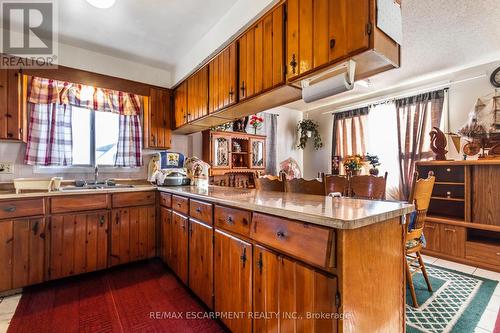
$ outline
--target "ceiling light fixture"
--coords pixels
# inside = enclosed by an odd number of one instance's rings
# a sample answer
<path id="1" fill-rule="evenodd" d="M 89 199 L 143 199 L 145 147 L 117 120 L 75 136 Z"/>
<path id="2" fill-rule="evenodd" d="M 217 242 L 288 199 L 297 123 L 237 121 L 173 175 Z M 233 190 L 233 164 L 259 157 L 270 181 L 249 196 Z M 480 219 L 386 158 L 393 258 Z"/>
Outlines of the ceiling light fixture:
<path id="1" fill-rule="evenodd" d="M 116 0 L 86 0 L 89 4 L 97 8 L 104 9 L 110 8 L 111 7 L 115 4 Z"/>

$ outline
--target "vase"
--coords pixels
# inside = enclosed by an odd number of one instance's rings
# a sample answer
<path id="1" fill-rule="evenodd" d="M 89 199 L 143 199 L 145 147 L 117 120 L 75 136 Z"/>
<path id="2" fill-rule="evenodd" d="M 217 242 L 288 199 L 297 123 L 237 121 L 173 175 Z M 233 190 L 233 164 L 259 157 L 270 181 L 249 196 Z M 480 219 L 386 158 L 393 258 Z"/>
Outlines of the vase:
<path id="1" fill-rule="evenodd" d="M 370 175 L 377 176 L 378 176 L 379 172 L 379 169 L 377 168 L 371 168 L 369 171 Z"/>
<path id="2" fill-rule="evenodd" d="M 257 127 L 254 127 L 254 133 L 256 136 L 257 132 Z"/>

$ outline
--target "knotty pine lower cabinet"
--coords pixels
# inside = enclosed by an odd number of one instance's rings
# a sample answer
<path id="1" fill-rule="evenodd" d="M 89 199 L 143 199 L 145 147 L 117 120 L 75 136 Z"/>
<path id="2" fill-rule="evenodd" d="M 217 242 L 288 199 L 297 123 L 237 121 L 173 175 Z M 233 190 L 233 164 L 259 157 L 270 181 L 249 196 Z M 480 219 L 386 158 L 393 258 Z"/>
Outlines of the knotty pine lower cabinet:
<path id="1" fill-rule="evenodd" d="M 189 223 L 188 218 L 174 211 L 172 212 L 171 235 L 171 257 L 169 266 L 184 284 L 188 284 L 188 236 Z"/>
<path id="2" fill-rule="evenodd" d="M 48 272 L 50 279 L 57 279 L 65 277 L 94 271 L 107 268 L 108 234 L 108 211 L 90 213 L 57 215 L 50 217 L 50 256 Z"/>
<path id="3" fill-rule="evenodd" d="M 214 238 L 213 231 L 213 227 L 197 221 L 189 218 L 189 287 L 211 310 L 213 307 L 213 243 Z"/>
<path id="4" fill-rule="evenodd" d="M 111 237 L 110 266 L 113 266 L 126 263 L 154 257 L 156 256 L 156 206 L 147 206 L 120 208 L 112 210 Z"/>
<path id="5" fill-rule="evenodd" d="M 160 256 L 164 263 L 171 267 L 172 261 L 172 211 L 165 207 L 160 207 L 160 227 L 161 231 L 160 244 L 161 242 L 160 249 Z"/>
<path id="6" fill-rule="evenodd" d="M 252 331 L 252 318 L 248 315 L 252 310 L 252 269 L 253 265 L 252 248 L 251 244 L 220 231 L 216 229 L 215 234 L 214 282 L 215 294 L 215 311 L 220 312 L 234 314 L 232 318 L 228 316 L 221 319 L 231 332 L 246 333 Z"/>
<path id="7" fill-rule="evenodd" d="M 253 313 L 261 313 L 274 314 L 265 319 L 256 317 L 253 323 L 255 332 L 337 332 L 337 319 L 314 317 L 314 315 L 325 314 L 334 314 L 338 312 L 336 304 L 337 290 L 337 281 L 336 277 L 324 274 L 293 260 L 259 246 L 254 246 Z"/>
<path id="8" fill-rule="evenodd" d="M 44 278 L 45 238 L 45 232 L 46 222 L 44 218 L 35 218 L 33 219 L 8 220 L 0 221 L 0 292 L 25 286 L 43 282 Z"/>

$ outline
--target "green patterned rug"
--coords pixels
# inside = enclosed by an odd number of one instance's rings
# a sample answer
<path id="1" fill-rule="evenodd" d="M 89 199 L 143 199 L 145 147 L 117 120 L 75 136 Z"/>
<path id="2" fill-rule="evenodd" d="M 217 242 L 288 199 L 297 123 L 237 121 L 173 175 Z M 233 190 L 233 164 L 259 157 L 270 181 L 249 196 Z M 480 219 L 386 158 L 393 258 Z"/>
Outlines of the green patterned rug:
<path id="1" fill-rule="evenodd" d="M 410 293 L 407 286 L 407 300 L 406 315 L 407 333 L 424 332 L 454 332 L 458 333 L 474 331 L 482 315 L 485 310 L 498 282 L 464 273 L 426 264 L 427 271 L 429 275 L 434 292 L 428 292 L 425 281 L 421 273 L 414 274 L 414 282 L 419 308 L 413 308 Z"/>

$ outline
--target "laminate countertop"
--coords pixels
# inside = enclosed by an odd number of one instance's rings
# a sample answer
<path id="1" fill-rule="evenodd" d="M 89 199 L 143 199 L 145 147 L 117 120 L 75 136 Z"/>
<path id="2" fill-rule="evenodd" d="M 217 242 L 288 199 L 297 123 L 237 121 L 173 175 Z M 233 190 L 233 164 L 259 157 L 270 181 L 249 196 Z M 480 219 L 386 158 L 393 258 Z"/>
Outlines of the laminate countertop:
<path id="1" fill-rule="evenodd" d="M 368 200 L 349 198 L 337 198 L 314 195 L 266 191 L 258 191 L 251 189 L 243 189 L 214 186 L 203 188 L 191 186 L 181 187 L 158 187 L 159 191 L 224 205 L 273 215 L 338 229 L 355 229 L 405 215 L 414 211 L 414 206 L 403 202 Z"/>
<path id="2" fill-rule="evenodd" d="M 83 189 L 71 191 L 63 191 L 41 192 L 34 192 L 22 193 L 16 194 L 15 191 L 0 191 L 0 200 L 19 199 L 24 199 L 41 197 L 64 196 L 82 195 L 97 194 L 117 193 L 126 192 L 132 192 L 151 191 L 156 190 L 156 186 L 148 185 L 134 185 L 134 187 L 120 188 L 113 188 L 111 187 L 103 189 Z"/>

